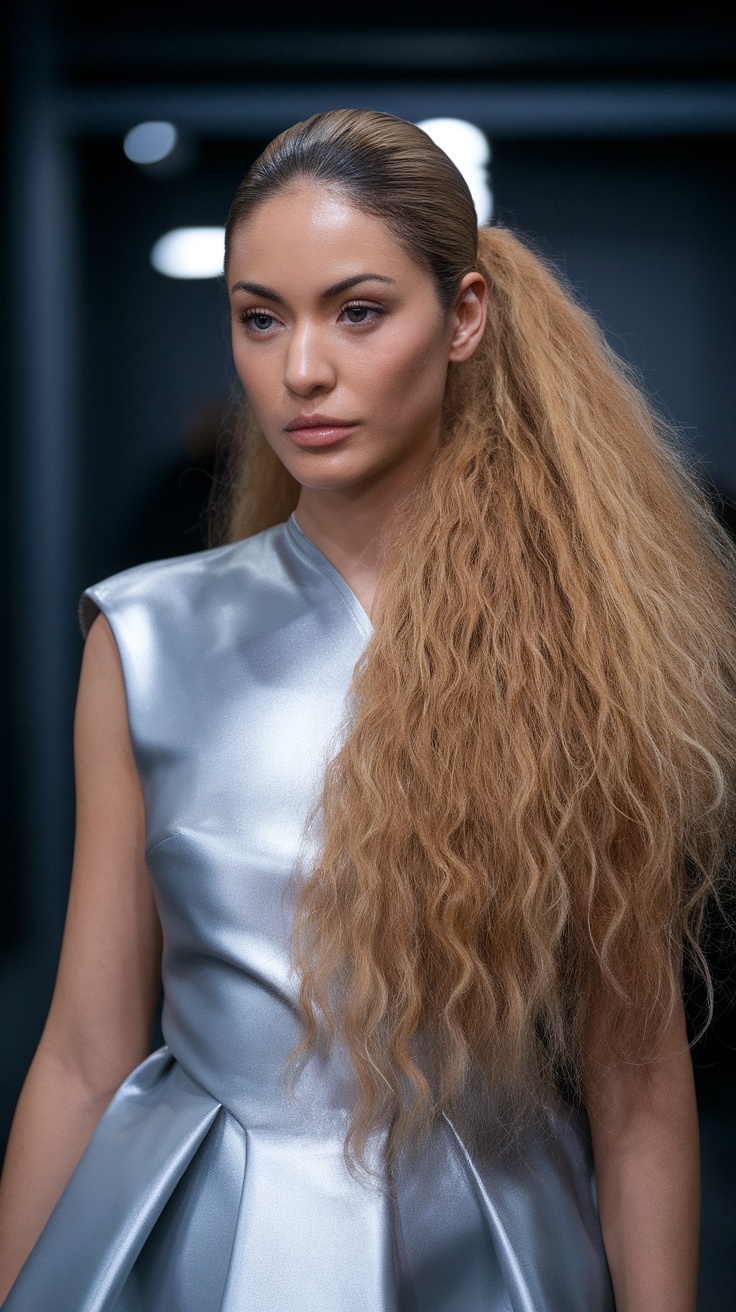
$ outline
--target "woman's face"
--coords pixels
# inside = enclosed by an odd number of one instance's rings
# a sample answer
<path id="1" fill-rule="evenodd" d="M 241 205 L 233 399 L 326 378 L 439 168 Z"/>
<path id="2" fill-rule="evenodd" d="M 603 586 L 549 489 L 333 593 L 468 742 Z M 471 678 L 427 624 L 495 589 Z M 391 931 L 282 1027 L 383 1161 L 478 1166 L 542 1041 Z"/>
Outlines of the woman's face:
<path id="1" fill-rule="evenodd" d="M 470 356 L 482 334 L 485 285 L 479 273 L 466 275 L 450 314 L 442 312 L 431 276 L 413 260 L 382 220 L 359 211 L 340 193 L 310 182 L 292 185 L 261 204 L 232 237 L 227 273 L 232 313 L 232 341 L 236 369 L 266 439 L 302 487 L 327 490 L 357 488 L 399 468 L 422 470 L 437 446 L 448 362 Z"/>

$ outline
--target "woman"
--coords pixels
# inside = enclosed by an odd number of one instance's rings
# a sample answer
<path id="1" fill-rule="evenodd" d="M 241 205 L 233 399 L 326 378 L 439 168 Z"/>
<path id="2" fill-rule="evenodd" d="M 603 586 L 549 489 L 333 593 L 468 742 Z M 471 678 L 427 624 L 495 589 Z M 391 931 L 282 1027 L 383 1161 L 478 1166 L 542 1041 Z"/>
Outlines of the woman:
<path id="1" fill-rule="evenodd" d="M 478 230 L 470 196 L 456 168 L 419 128 L 382 114 L 347 110 L 316 116 L 273 141 L 239 188 L 228 219 L 226 264 L 235 361 L 249 404 L 246 456 L 224 548 L 130 570 L 87 591 L 82 612 L 87 637 L 76 716 L 78 831 L 68 922 L 52 1010 L 18 1107 L 2 1185 L 3 1283 L 7 1311 L 237 1311 L 604 1312 L 691 1312 L 695 1308 L 698 1206 L 697 1120 L 681 997 L 682 963 L 698 959 L 698 926 L 722 865 L 733 814 L 735 661 L 732 557 L 699 492 L 594 327 L 534 256 L 503 230 Z M 165 1048 L 147 1058 L 163 942 Z"/>

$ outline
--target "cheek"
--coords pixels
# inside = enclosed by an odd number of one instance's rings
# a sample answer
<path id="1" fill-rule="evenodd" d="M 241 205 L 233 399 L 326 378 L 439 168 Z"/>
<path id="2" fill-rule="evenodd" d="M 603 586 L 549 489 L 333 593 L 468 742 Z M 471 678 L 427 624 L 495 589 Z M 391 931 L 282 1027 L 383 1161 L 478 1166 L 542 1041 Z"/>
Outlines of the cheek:
<path id="1" fill-rule="evenodd" d="M 247 362 L 247 355 L 243 348 L 242 344 L 236 335 L 236 330 L 233 330 L 231 337 L 231 348 L 233 361 L 237 375 L 245 388 L 248 373 Z"/>
<path id="2" fill-rule="evenodd" d="M 427 405 L 434 405 L 444 394 L 447 359 L 437 333 L 411 334 L 398 325 L 395 330 L 384 335 L 374 352 L 358 357 L 356 361 L 356 380 L 374 402 L 376 409 L 380 411 L 390 407 L 394 413 L 426 409 Z"/>
<path id="3" fill-rule="evenodd" d="M 280 369 L 275 352 L 249 349 L 250 343 L 233 343 L 232 352 L 235 369 L 245 392 L 254 407 L 259 408 L 264 404 L 268 405 L 268 398 L 275 395 L 275 373 Z"/>
<path id="4" fill-rule="evenodd" d="M 234 329 L 231 338 L 231 345 L 233 360 L 238 375 L 243 382 L 250 372 L 250 353 L 247 348 L 248 343 L 244 342 L 239 331 Z"/>

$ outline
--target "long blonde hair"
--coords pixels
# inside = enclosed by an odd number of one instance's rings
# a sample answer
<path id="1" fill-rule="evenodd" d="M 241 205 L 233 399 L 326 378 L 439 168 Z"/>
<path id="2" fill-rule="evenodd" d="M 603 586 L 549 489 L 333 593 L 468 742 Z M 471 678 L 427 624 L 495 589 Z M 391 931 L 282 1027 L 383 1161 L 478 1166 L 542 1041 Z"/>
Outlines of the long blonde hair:
<path id="1" fill-rule="evenodd" d="M 304 1050 L 339 1032 L 356 1072 L 357 1101 L 347 1146 L 358 1161 L 373 1130 L 389 1126 L 388 1152 L 442 1111 L 457 1112 L 471 1084 L 516 1121 L 546 1105 L 561 1085 L 580 1091 L 588 1031 L 604 999 L 613 1051 L 625 1062 L 650 1060 L 680 1000 L 685 961 L 708 976 L 699 941 L 704 910 L 723 876 L 733 829 L 736 762 L 736 617 L 733 551 L 705 496 L 590 317 L 571 300 L 549 269 L 507 230 L 477 229 L 460 175 L 423 132 L 405 122 L 365 111 L 339 111 L 299 124 L 272 143 L 241 186 L 228 222 L 230 235 L 265 195 L 303 174 L 338 187 L 385 221 L 433 276 L 445 306 L 468 268 L 479 268 L 489 285 L 489 316 L 482 344 L 470 361 L 449 367 L 441 446 L 396 535 L 381 582 L 375 630 L 353 676 L 348 736 L 327 771 L 321 808 L 322 856 L 301 889 L 295 944 L 306 1023 Z M 282 519 L 296 502 L 297 487 L 253 431 L 232 514 L 230 532 L 236 538 Z"/>

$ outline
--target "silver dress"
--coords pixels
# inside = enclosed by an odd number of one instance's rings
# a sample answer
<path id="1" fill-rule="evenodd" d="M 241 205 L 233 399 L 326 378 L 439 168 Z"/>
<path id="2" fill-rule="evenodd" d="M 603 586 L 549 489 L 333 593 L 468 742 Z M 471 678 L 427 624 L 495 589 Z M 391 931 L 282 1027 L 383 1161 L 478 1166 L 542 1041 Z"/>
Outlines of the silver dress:
<path id="1" fill-rule="evenodd" d="M 350 588 L 293 519 L 236 545 L 130 569 L 86 591 L 80 607 L 85 631 L 99 609 L 106 615 L 116 638 L 124 670 L 131 738 L 146 802 L 148 861 L 164 935 L 164 1045 L 132 1072 L 115 1095 L 4 1305 L 6 1312 L 483 1312 L 611 1312 L 613 1301 L 599 1225 L 589 1140 L 575 1116 L 550 1115 L 548 1130 L 529 1136 L 511 1154 L 472 1149 L 448 1120 L 425 1146 L 402 1154 L 390 1179 L 355 1177 L 345 1168 L 343 1142 L 352 1100 L 351 1070 L 339 1045 L 328 1058 L 312 1057 L 292 1090 L 283 1069 L 302 1032 L 290 956 L 295 862 L 310 859 L 302 831 L 344 727 L 345 700 L 354 667 L 371 633 L 370 622 Z"/>

